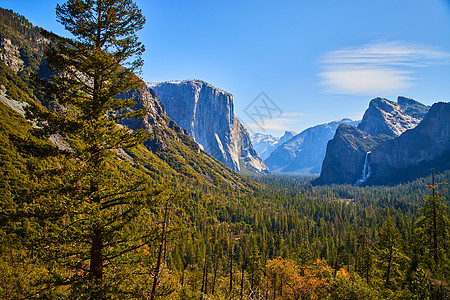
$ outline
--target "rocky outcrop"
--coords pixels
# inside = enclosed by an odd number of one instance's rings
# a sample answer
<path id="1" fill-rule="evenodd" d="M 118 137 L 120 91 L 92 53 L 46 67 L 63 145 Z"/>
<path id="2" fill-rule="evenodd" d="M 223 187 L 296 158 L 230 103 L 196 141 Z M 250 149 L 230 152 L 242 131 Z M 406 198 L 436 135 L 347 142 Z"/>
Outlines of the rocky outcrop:
<path id="1" fill-rule="evenodd" d="M 399 104 L 402 111 L 406 114 L 418 120 L 423 120 L 423 119 L 429 111 L 430 107 L 423 104 L 411 98 L 407 98 L 400 95 L 397 99 L 397 103 Z"/>
<path id="2" fill-rule="evenodd" d="M 9 39 L 1 35 L 1 32 L 0 35 L 0 60 L 8 66 L 12 71 L 16 73 L 22 69 L 24 65 L 24 61 L 20 58 L 20 50 L 18 46 L 17 45 L 13 45 L 11 39 Z"/>
<path id="3" fill-rule="evenodd" d="M 286 131 L 282 137 L 275 137 L 269 134 L 265 134 L 257 133 L 251 136 L 251 141 L 253 146 L 255 150 L 258 154 L 260 158 L 264 160 L 268 158 L 272 152 L 296 135 L 297 133 L 290 131 Z"/>
<path id="4" fill-rule="evenodd" d="M 49 72 L 45 65 L 44 55 L 43 51 L 48 41 L 41 36 L 39 27 L 33 26 L 26 18 L 11 11 L 0 8 L 2 16 L 0 23 L 0 60 L 15 73 L 28 76 L 31 73 L 38 73 L 39 76 Z"/>
<path id="5" fill-rule="evenodd" d="M 380 143 L 380 139 L 372 136 L 365 132 L 353 126 L 342 124 L 337 128 L 334 138 L 328 142 L 325 158 L 323 162 L 321 173 L 318 179 L 313 182 L 316 184 L 329 184 L 333 183 L 342 184 L 355 184 L 363 175 L 364 164 L 368 152 Z"/>
<path id="6" fill-rule="evenodd" d="M 148 133 L 152 133 L 158 127 L 168 126 L 168 123 L 164 116 L 166 114 L 165 110 L 163 106 L 157 97 L 156 93 L 152 89 L 144 88 L 140 90 L 132 90 L 125 93 L 119 95 L 118 97 L 124 99 L 132 99 L 136 104 L 131 108 L 126 109 L 126 112 L 137 111 L 135 110 L 146 109 L 147 113 L 143 118 L 135 118 L 122 120 L 121 123 L 128 126 L 131 130 L 136 130 L 140 128 L 144 128 Z"/>
<path id="7" fill-rule="evenodd" d="M 347 119 L 342 120 L 319 125 L 306 129 L 280 146 L 264 161 L 271 171 L 280 172 L 287 172 L 307 175 L 318 174 L 320 173 L 322 165 L 325 155 L 328 141 L 332 139 L 339 125 L 344 124 L 356 126 L 359 122 Z"/>
<path id="8" fill-rule="evenodd" d="M 236 171 L 249 171 L 259 173 L 265 173 L 269 170 L 258 156 L 251 143 L 249 135 L 247 131 L 234 115 L 233 99 L 232 95 L 200 80 L 186 80 L 184 81 L 176 81 L 154 84 L 149 84 L 149 87 L 155 91 L 165 107 L 168 115 L 171 118 L 181 127 L 185 129 L 194 140 L 206 151 L 223 163 Z"/>
<path id="9" fill-rule="evenodd" d="M 418 125 L 428 111 L 429 107 L 419 102 L 412 99 L 399 96 L 397 102 L 398 103 L 382 98 L 376 98 L 370 101 L 369 107 L 366 111 L 361 122 L 358 126 L 359 129 L 374 136 L 383 135 L 394 137 L 398 136 L 408 129 L 411 129 Z"/>
<path id="10" fill-rule="evenodd" d="M 450 103 L 439 102 L 433 105 L 426 116 L 419 125 L 413 129 L 405 131 L 403 134 L 396 138 L 385 142 L 374 148 L 370 156 L 371 175 L 367 180 L 367 184 L 391 184 L 408 181 L 419 177 L 429 175 L 430 169 L 434 168 L 438 171 L 442 171 L 450 168 Z"/>

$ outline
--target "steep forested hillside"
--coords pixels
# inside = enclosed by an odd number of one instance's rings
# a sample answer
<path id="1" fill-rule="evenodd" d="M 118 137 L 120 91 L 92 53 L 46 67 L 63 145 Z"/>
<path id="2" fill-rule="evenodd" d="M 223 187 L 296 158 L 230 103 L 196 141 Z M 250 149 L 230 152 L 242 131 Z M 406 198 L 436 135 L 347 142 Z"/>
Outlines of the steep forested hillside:
<path id="1" fill-rule="evenodd" d="M 205 152 L 200 152 L 199 148 L 190 136 L 174 122 L 165 115 L 165 111 L 155 93 L 144 88 L 144 90 L 131 92 L 127 96 L 131 97 L 136 103 L 134 110 L 144 108 L 149 111 L 145 119 L 148 129 L 155 137 L 146 143 L 149 148 L 158 149 L 154 153 L 169 166 L 173 174 L 181 173 L 189 177 L 193 177 L 200 181 L 220 185 L 248 185 L 247 180 L 224 166 Z M 0 38 L 4 43 L 0 45 L 0 52 L 3 53 L 2 61 L 8 67 L 1 69 L 10 74 L 8 76 L 14 76 L 14 82 L 21 81 L 22 85 L 18 87 L 6 86 L 6 93 L 18 93 L 25 88 L 25 94 L 32 95 L 28 81 L 30 71 L 42 77 L 48 76 L 49 72 L 46 66 L 43 51 L 47 40 L 39 34 L 39 28 L 35 27 L 24 18 L 9 11 L 1 9 L 3 25 L 1 24 Z M 11 105 L 11 100 L 18 101 L 26 101 L 26 99 L 14 94 L 6 100 Z M 32 63 L 28 56 L 22 56 L 25 52 L 36 58 L 37 63 Z M 131 128 L 134 122 L 124 122 Z M 206 165 L 210 167 L 202 169 Z"/>

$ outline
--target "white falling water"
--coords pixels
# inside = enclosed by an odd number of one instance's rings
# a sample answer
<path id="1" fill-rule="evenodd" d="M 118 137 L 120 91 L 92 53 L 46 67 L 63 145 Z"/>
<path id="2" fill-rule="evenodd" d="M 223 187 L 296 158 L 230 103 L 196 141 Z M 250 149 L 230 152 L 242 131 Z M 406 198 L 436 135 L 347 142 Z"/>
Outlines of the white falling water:
<path id="1" fill-rule="evenodd" d="M 370 151 L 366 153 L 365 160 L 362 173 L 362 177 L 355 183 L 355 185 L 359 185 L 365 182 L 370 175 L 370 171 L 371 171 L 369 163 L 369 156 L 371 152 L 372 151 Z"/>

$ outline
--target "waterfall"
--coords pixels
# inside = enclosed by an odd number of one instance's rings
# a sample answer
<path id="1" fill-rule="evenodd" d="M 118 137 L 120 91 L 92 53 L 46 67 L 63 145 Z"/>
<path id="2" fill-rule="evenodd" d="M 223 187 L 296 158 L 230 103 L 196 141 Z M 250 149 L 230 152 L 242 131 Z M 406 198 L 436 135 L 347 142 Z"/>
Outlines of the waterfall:
<path id="1" fill-rule="evenodd" d="M 362 176 L 355 184 L 355 185 L 359 185 L 365 182 L 370 175 L 370 171 L 371 171 L 369 163 L 369 156 L 371 152 L 372 151 L 370 151 L 366 153 L 365 160 L 362 172 Z"/>

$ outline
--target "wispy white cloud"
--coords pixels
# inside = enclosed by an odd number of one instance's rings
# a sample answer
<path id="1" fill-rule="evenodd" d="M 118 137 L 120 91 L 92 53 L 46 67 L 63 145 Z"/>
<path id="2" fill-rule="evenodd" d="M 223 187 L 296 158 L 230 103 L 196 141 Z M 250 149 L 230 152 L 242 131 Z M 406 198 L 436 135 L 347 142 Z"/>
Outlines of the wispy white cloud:
<path id="1" fill-rule="evenodd" d="M 371 95 L 384 92 L 403 90 L 412 86 L 414 79 L 411 75 L 411 72 L 394 68 L 370 66 L 339 66 L 330 68 L 326 71 L 321 73 L 322 83 L 325 87 L 325 92 L 333 94 L 349 94 L 364 95 L 369 94 Z"/>
<path id="2" fill-rule="evenodd" d="M 307 115 L 308 114 L 297 112 L 290 112 L 286 113 L 283 113 L 282 116 L 285 117 L 303 117 Z"/>
<path id="3" fill-rule="evenodd" d="M 283 113 L 283 117 L 273 118 L 271 119 L 267 119 L 262 122 L 246 124 L 244 125 L 248 128 L 246 129 L 251 129 L 252 131 L 279 130 L 287 130 L 291 127 L 289 125 L 297 121 L 295 118 L 288 117 L 284 117 L 285 116 Z"/>
<path id="4" fill-rule="evenodd" d="M 387 43 L 370 44 L 355 48 L 350 48 L 329 52 L 320 60 L 323 70 L 319 75 L 321 82 L 326 93 L 343 94 L 370 95 L 404 90 L 414 85 L 416 68 L 450 63 L 450 52 L 442 51 L 438 49 L 424 45 L 401 42 L 389 42 Z"/>

